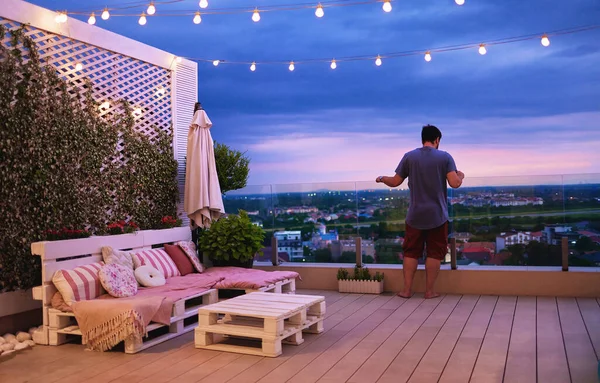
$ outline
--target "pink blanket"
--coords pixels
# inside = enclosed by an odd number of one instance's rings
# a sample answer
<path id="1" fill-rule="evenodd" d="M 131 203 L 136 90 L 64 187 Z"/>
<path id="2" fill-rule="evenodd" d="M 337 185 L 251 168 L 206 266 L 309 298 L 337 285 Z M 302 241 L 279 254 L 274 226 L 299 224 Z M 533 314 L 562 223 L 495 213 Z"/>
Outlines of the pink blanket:
<path id="1" fill-rule="evenodd" d="M 213 288 L 220 289 L 258 289 L 286 279 L 300 279 L 300 275 L 296 272 L 288 271 L 268 271 L 235 267 L 214 267 L 208 269 L 200 275 L 207 277 L 222 278 Z"/>

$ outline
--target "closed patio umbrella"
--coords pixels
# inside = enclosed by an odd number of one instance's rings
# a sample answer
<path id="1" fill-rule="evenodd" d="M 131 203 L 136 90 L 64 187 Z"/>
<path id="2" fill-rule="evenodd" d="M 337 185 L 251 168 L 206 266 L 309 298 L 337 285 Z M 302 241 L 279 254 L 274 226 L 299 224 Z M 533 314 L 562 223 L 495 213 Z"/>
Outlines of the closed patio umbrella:
<path id="1" fill-rule="evenodd" d="M 186 172 L 184 195 L 184 210 L 193 223 L 192 227 L 208 228 L 213 220 L 218 219 L 224 212 L 222 196 L 217 173 L 214 152 L 214 146 L 210 130 L 212 123 L 200 104 L 196 103 L 194 115 L 189 128 L 187 147 Z"/>

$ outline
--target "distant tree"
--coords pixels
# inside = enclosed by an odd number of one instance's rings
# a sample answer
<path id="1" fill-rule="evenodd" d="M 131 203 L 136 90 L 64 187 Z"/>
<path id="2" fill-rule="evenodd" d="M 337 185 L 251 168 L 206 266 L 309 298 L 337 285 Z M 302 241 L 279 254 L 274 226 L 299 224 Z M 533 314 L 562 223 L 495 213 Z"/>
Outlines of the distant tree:
<path id="1" fill-rule="evenodd" d="M 507 249 L 511 254 L 510 257 L 503 262 L 504 265 L 522 266 L 527 264 L 524 256 L 525 254 L 525 246 L 521 244 L 509 245 Z"/>
<path id="2" fill-rule="evenodd" d="M 303 249 L 303 256 L 306 258 L 308 258 L 312 256 L 312 252 L 310 248 L 308 246 L 304 246 Z"/>
<path id="3" fill-rule="evenodd" d="M 355 263 L 356 261 L 356 253 L 351 251 L 344 251 L 338 259 L 338 262 L 343 263 Z"/>
<path id="4" fill-rule="evenodd" d="M 240 189 L 246 186 L 249 173 L 249 165 L 250 159 L 244 155 L 245 153 L 232 149 L 226 145 L 215 142 L 214 147 L 215 160 L 221 192 L 224 194 L 230 191 Z"/>
<path id="5" fill-rule="evenodd" d="M 595 249 L 594 243 L 591 239 L 591 238 L 586 236 L 582 236 L 582 237 L 578 239 L 575 245 L 575 249 L 580 253 L 583 253 L 587 251 L 591 251 Z"/>
<path id="6" fill-rule="evenodd" d="M 330 249 L 329 248 L 325 248 L 323 249 L 318 249 L 313 252 L 314 258 L 315 258 L 315 262 L 328 263 L 332 262 L 332 254 Z"/>

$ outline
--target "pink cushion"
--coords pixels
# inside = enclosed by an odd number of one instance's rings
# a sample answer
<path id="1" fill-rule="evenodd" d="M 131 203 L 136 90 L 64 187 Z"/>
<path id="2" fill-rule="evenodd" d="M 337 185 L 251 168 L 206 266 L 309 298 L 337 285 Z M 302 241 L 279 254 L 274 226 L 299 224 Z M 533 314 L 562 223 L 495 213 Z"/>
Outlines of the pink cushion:
<path id="1" fill-rule="evenodd" d="M 99 275 L 99 271 L 104 264 L 103 262 L 97 262 L 77 267 L 71 270 L 60 270 L 55 273 L 52 280 L 57 289 L 62 294 L 64 301 L 71 306 L 73 302 L 94 299 L 105 293 L 100 282 Z"/>
<path id="2" fill-rule="evenodd" d="M 196 272 L 189 258 L 181 248 L 181 247 L 174 245 L 165 244 L 164 248 L 167 253 L 176 265 L 182 276 Z"/>
<path id="3" fill-rule="evenodd" d="M 99 274 L 100 280 L 102 285 L 111 296 L 119 298 L 134 296 L 138 292 L 137 282 L 132 269 L 118 264 L 107 264 L 100 269 Z"/>
<path id="4" fill-rule="evenodd" d="M 180 241 L 176 243 L 183 251 L 187 256 L 198 273 L 202 273 L 205 270 L 203 265 L 199 259 L 197 253 L 196 247 L 193 241 Z"/>
<path id="5" fill-rule="evenodd" d="M 181 274 L 173 261 L 163 249 L 152 249 L 150 250 L 144 250 L 133 255 L 133 259 L 135 268 L 145 265 L 148 265 L 162 272 L 166 280 L 167 279 L 176 276 L 180 276 Z"/>

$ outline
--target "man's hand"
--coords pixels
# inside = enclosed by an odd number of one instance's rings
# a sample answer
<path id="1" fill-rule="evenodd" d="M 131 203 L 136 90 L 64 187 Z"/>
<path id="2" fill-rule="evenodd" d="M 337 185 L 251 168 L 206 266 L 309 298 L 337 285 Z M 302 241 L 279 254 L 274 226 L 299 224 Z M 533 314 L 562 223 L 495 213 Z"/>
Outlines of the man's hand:
<path id="1" fill-rule="evenodd" d="M 461 180 L 462 181 L 465 177 L 464 173 L 461 171 L 457 171 L 457 174 L 458 176 Z"/>
<path id="2" fill-rule="evenodd" d="M 383 176 L 378 176 L 375 181 L 377 183 L 378 183 L 382 182 Z"/>

